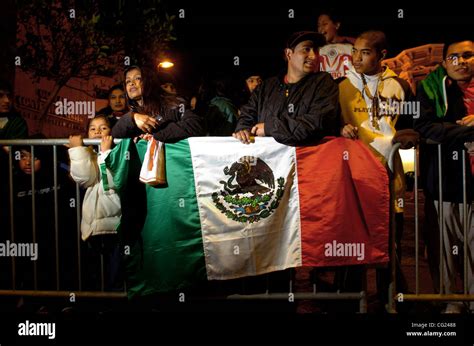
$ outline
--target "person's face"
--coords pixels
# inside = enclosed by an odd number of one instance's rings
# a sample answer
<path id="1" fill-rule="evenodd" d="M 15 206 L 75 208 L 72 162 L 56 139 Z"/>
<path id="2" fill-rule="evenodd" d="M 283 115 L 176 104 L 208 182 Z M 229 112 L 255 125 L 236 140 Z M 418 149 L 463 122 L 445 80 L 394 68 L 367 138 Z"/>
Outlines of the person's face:
<path id="1" fill-rule="evenodd" d="M 294 49 L 286 49 L 286 56 L 288 60 L 288 69 L 300 75 L 306 75 L 310 73 L 318 71 L 319 66 L 318 62 L 319 58 L 319 54 L 317 48 L 314 48 L 313 42 L 309 40 L 300 42 Z"/>
<path id="2" fill-rule="evenodd" d="M 109 104 L 112 110 L 115 111 L 123 111 L 125 108 L 125 94 L 122 90 L 118 89 L 114 89 L 109 96 Z"/>
<path id="3" fill-rule="evenodd" d="M 321 34 L 325 36 L 327 43 L 333 43 L 334 39 L 337 37 L 337 33 L 340 25 L 340 23 L 335 23 L 331 20 L 329 16 L 325 14 L 319 16 L 317 26 L 317 31 Z"/>
<path id="4" fill-rule="evenodd" d="M 11 96 L 9 91 L 5 90 L 0 90 L 0 113 L 7 113 L 10 111 L 11 107 Z"/>
<path id="5" fill-rule="evenodd" d="M 175 95 L 177 93 L 176 90 L 176 89 L 173 83 L 165 83 L 161 85 L 161 87 L 166 93 Z"/>
<path id="6" fill-rule="evenodd" d="M 128 97 L 131 99 L 140 99 L 142 96 L 142 80 L 141 71 L 137 69 L 132 69 L 126 73 L 125 80 L 126 89 Z"/>
<path id="7" fill-rule="evenodd" d="M 253 92 L 258 85 L 262 84 L 262 82 L 263 82 L 261 77 L 257 75 L 258 76 L 251 76 L 245 80 L 248 88 L 250 92 Z"/>
<path id="8" fill-rule="evenodd" d="M 365 39 L 358 38 L 355 42 L 352 51 L 352 55 L 353 65 L 357 73 L 369 75 L 373 75 L 381 71 L 381 63 L 383 56 L 379 55 L 376 51 L 369 40 Z M 385 50 L 383 50 L 382 55 L 385 55 Z"/>
<path id="9" fill-rule="evenodd" d="M 31 153 L 25 150 L 21 150 L 20 155 L 19 166 L 22 171 L 26 174 L 30 175 L 32 174 L 31 157 Z M 34 162 L 34 169 L 35 173 L 39 171 L 41 167 L 41 162 L 42 161 L 35 157 Z"/>
<path id="10" fill-rule="evenodd" d="M 88 130 L 88 138 L 93 139 L 99 139 L 103 137 L 101 136 L 106 136 L 110 135 L 111 131 L 111 129 L 104 118 L 100 117 L 101 118 L 96 118 L 91 121 Z"/>
<path id="11" fill-rule="evenodd" d="M 442 62 L 443 66 L 447 71 L 449 77 L 456 81 L 469 81 L 472 79 L 474 68 L 474 46 L 473 42 L 469 41 L 465 41 L 450 45 L 447 50 L 446 59 Z"/>

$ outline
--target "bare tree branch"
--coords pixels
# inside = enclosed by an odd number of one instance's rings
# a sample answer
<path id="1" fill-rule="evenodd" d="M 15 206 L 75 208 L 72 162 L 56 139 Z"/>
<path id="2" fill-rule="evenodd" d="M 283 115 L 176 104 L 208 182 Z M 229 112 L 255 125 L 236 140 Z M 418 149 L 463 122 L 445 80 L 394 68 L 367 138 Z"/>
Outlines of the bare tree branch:
<path id="1" fill-rule="evenodd" d="M 91 94 L 86 91 L 72 86 L 67 83 L 66 84 L 65 86 L 69 88 L 80 92 L 92 98 L 95 98 L 96 96 Z"/>

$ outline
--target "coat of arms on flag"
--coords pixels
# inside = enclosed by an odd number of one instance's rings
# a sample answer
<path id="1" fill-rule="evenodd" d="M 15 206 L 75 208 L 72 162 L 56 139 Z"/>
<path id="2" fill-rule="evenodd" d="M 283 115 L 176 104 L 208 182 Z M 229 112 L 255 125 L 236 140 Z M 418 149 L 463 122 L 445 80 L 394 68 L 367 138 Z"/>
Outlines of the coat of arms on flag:
<path id="1" fill-rule="evenodd" d="M 223 185 L 223 189 L 212 194 L 212 199 L 216 207 L 230 219 L 243 223 L 247 222 L 251 223 L 260 221 L 263 218 L 268 218 L 277 207 L 284 192 L 285 179 L 281 177 L 277 179 L 277 188 L 275 192 L 275 178 L 272 170 L 262 159 L 252 156 L 243 156 L 229 167 L 227 165 L 222 172 L 227 176 L 231 176 L 225 181 L 221 180 L 219 183 Z"/>

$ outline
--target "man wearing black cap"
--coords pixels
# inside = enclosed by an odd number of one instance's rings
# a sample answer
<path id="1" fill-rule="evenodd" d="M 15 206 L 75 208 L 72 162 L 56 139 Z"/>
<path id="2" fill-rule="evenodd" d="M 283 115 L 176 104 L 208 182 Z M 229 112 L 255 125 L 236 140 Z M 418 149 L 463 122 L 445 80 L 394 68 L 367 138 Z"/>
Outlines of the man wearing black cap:
<path id="1" fill-rule="evenodd" d="M 295 33 L 288 39 L 285 51 L 285 59 L 287 63 L 287 70 L 286 74 L 268 79 L 253 93 L 247 105 L 242 107 L 235 132 L 232 136 L 246 144 L 253 142 L 253 136 L 273 136 L 277 142 L 288 145 L 302 145 L 316 142 L 326 135 L 334 135 L 336 131 L 339 112 L 338 97 L 338 87 L 329 74 L 324 72 L 319 72 L 319 63 L 318 48 L 325 44 L 324 36 L 315 32 L 304 31 Z"/>

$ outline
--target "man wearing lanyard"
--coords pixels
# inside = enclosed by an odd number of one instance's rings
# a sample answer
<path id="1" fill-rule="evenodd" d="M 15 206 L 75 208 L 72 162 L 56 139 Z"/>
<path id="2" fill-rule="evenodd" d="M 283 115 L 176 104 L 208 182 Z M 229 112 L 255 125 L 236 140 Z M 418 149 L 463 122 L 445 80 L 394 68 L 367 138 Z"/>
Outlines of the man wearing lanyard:
<path id="1" fill-rule="evenodd" d="M 417 116 L 413 101 L 413 95 L 408 83 L 387 67 L 381 64 L 387 53 L 387 41 L 384 32 L 371 30 L 360 34 L 355 41 L 352 50 L 352 60 L 353 66 L 348 70 L 345 78 L 339 81 L 339 99 L 341 107 L 341 136 L 352 139 L 358 139 L 368 146 L 382 164 L 387 165 L 393 144 L 393 139 L 399 130 L 412 128 L 413 118 Z M 403 214 L 404 209 L 405 179 L 404 172 L 400 156 L 396 153 L 394 161 L 392 184 L 394 192 L 392 196 L 392 204 L 395 215 L 396 241 L 397 289 L 402 292 L 406 291 L 406 281 L 400 269 L 401 245 L 404 219 Z M 390 267 L 377 269 L 377 285 L 379 297 L 383 302 L 388 302 L 388 287 L 390 279 Z M 341 276 L 345 279 L 339 283 L 343 290 L 358 290 L 361 286 L 359 268 L 354 267 Z"/>

